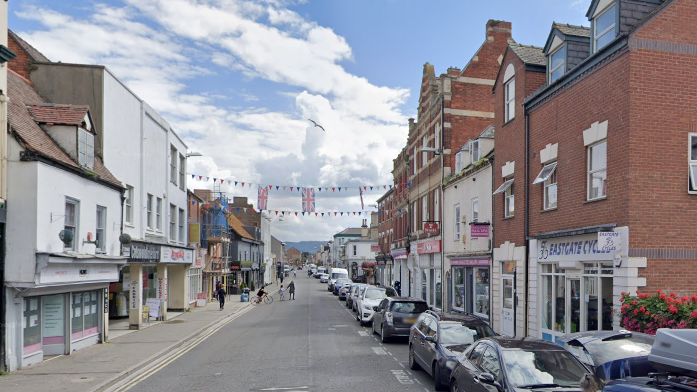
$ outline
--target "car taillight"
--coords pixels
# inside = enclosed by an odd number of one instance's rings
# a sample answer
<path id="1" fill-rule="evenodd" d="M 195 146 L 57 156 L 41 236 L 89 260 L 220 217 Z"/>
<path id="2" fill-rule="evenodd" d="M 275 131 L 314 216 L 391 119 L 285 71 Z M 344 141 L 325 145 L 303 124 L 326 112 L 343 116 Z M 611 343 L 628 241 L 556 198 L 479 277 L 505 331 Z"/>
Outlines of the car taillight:
<path id="1" fill-rule="evenodd" d="M 393 322 L 393 314 L 391 312 L 387 312 L 386 311 L 385 316 L 386 321 L 391 322 Z"/>

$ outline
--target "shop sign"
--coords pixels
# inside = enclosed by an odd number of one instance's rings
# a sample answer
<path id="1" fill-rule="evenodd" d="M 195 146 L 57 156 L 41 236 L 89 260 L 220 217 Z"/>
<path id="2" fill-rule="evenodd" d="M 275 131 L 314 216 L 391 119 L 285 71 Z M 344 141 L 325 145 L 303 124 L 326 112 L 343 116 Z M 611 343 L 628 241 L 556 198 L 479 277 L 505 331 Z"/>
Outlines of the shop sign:
<path id="1" fill-rule="evenodd" d="M 201 241 L 201 230 L 200 223 L 190 223 L 188 232 L 189 236 L 189 243 L 200 243 Z"/>
<path id="2" fill-rule="evenodd" d="M 207 297 L 206 293 L 197 293 L 197 299 L 202 300 L 203 300 L 207 299 Z"/>
<path id="3" fill-rule="evenodd" d="M 478 259 L 455 259 L 451 260 L 451 266 L 489 266 L 490 260 L 487 258 L 480 258 Z"/>
<path id="4" fill-rule="evenodd" d="M 130 309 L 135 310 L 137 310 L 141 301 L 141 296 L 140 298 L 141 291 L 138 286 L 139 281 L 135 280 L 131 280 L 133 281 L 130 281 Z"/>
<path id="5" fill-rule="evenodd" d="M 371 244 L 370 249 L 371 252 L 379 252 L 380 250 L 380 246 L 376 244 Z"/>
<path id="6" fill-rule="evenodd" d="M 105 288 L 103 291 L 104 291 L 103 306 L 104 304 L 104 313 L 109 313 L 109 290 Z"/>
<path id="7" fill-rule="evenodd" d="M 195 267 L 199 268 L 203 266 L 202 262 L 202 258 L 201 257 L 197 257 L 196 260 Z"/>
<path id="8" fill-rule="evenodd" d="M 398 250 L 393 250 L 391 253 L 393 259 L 406 259 L 407 257 L 406 249 L 400 249 Z"/>
<path id="9" fill-rule="evenodd" d="M 440 240 L 437 240 L 433 241 L 428 241 L 422 242 L 417 244 L 417 254 L 440 253 L 441 251 L 441 242 Z"/>
<path id="10" fill-rule="evenodd" d="M 189 249 L 179 248 L 174 248 L 165 246 L 161 246 L 160 261 L 164 263 L 191 264 L 193 263 L 193 250 Z"/>
<path id="11" fill-rule="evenodd" d="M 615 251 L 608 250 L 609 248 L 603 245 L 599 247 L 598 234 L 589 234 L 538 240 L 538 257 L 540 262 L 557 262 L 568 261 L 572 262 L 581 261 L 612 261 Z M 619 237 L 616 242 L 619 243 Z"/>
<path id="12" fill-rule="evenodd" d="M 424 233 L 429 234 L 439 234 L 440 232 L 439 226 L 439 222 L 425 222 L 424 221 L 423 226 Z"/>
<path id="13" fill-rule="evenodd" d="M 606 251 L 615 252 L 619 251 L 620 247 L 620 232 L 598 232 L 598 246 L 601 250 Z"/>
<path id="14" fill-rule="evenodd" d="M 99 264 L 78 266 L 64 263 L 50 263 L 39 271 L 39 284 L 61 283 L 74 282 L 119 281 L 119 271 L 117 265 L 101 265 Z"/>
<path id="15" fill-rule="evenodd" d="M 158 278 L 158 285 L 157 290 L 158 294 L 158 298 L 162 299 L 166 302 L 168 298 L 168 294 L 167 290 L 168 286 L 166 278 L 160 278 L 162 277 Z"/>
<path id="16" fill-rule="evenodd" d="M 135 242 L 130 244 L 129 262 L 144 262 L 155 263 L 160 260 L 160 246 L 152 244 L 144 243 L 139 243 Z"/>
<path id="17" fill-rule="evenodd" d="M 64 329 L 65 325 L 64 318 L 65 313 L 64 306 L 64 296 L 59 294 L 60 295 L 42 296 L 43 308 L 43 321 L 42 326 L 43 344 L 59 344 L 64 342 Z"/>
<path id="18" fill-rule="evenodd" d="M 489 238 L 490 232 L 490 225 L 486 224 L 487 225 L 475 224 L 470 224 L 471 231 L 470 236 L 470 238 Z"/>

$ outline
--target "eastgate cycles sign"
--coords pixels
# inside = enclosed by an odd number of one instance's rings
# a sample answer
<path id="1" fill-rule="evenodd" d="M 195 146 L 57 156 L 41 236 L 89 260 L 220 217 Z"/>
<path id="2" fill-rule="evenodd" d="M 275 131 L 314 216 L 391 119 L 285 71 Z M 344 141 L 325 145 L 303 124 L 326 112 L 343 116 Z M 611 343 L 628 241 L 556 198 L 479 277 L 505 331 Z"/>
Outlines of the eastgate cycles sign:
<path id="1" fill-rule="evenodd" d="M 616 251 L 611 248 L 606 246 L 598 246 L 598 234 L 590 234 L 538 240 L 538 257 L 540 262 L 577 261 L 611 261 Z"/>

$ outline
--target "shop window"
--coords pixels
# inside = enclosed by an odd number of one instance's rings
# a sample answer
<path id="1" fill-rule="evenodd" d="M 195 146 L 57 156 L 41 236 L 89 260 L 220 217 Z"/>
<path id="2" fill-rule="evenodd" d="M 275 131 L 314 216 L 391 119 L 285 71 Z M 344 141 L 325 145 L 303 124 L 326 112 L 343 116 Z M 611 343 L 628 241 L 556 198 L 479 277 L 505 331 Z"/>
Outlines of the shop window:
<path id="1" fill-rule="evenodd" d="M 64 230 L 71 232 L 73 237 L 72 241 L 68 244 L 64 245 L 65 250 L 76 250 L 77 248 L 76 244 L 78 243 L 78 230 L 79 210 L 79 203 L 76 199 L 66 198 L 65 205 Z"/>
<path id="2" fill-rule="evenodd" d="M 482 267 L 480 268 L 474 268 L 473 272 L 474 286 L 473 284 L 474 294 L 474 312 L 482 317 L 489 318 L 489 305 L 490 301 L 489 292 L 489 267 Z"/>
<path id="3" fill-rule="evenodd" d="M 464 307 L 465 295 L 465 268 L 453 268 L 453 308 L 461 311 L 465 311 Z"/>
<path id="4" fill-rule="evenodd" d="M 96 213 L 96 249 L 97 253 L 106 253 L 106 225 L 107 211 L 106 207 L 101 206 L 97 206 Z"/>
<path id="5" fill-rule="evenodd" d="M 23 327 L 23 355 L 27 356 L 41 351 L 41 306 L 40 297 L 24 298 Z"/>
<path id="6" fill-rule="evenodd" d="M 688 166 L 688 193 L 697 194 L 697 133 L 690 133 L 689 136 Z"/>
<path id="7" fill-rule="evenodd" d="M 422 277 L 421 281 L 422 289 L 422 299 L 425 301 L 427 301 L 427 277 L 426 270 L 422 270 Z"/>
<path id="8" fill-rule="evenodd" d="M 591 21 L 593 36 L 593 43 L 594 53 L 596 52 L 613 40 L 616 36 L 616 18 L 617 8 L 615 2 Z"/>
<path id="9" fill-rule="evenodd" d="M 198 293 L 202 292 L 201 268 L 190 268 L 187 274 L 189 282 L 189 302 L 191 303 L 196 301 L 198 297 L 197 298 Z"/>
<path id="10" fill-rule="evenodd" d="M 606 185 L 607 173 L 606 169 L 607 163 L 607 142 L 604 141 L 588 147 L 588 200 L 592 200 L 606 197 Z"/>
<path id="11" fill-rule="evenodd" d="M 71 340 L 74 341 L 97 334 L 99 331 L 99 296 L 97 290 L 92 292 L 72 293 L 71 310 Z"/>

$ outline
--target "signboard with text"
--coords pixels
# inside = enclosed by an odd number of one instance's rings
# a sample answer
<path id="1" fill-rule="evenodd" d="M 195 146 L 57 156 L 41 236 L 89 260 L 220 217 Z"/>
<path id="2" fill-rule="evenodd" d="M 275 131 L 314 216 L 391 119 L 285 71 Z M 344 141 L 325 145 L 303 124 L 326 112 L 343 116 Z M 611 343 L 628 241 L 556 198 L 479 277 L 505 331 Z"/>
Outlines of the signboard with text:
<path id="1" fill-rule="evenodd" d="M 538 240 L 538 260 L 541 262 L 581 261 L 612 261 L 615 251 L 603 246 L 598 247 L 598 233 L 588 234 L 545 239 Z M 616 242 L 619 243 L 619 237 Z"/>
<path id="2" fill-rule="evenodd" d="M 471 229 L 470 238 L 489 238 L 490 232 L 490 225 L 486 224 L 487 225 L 475 224 L 471 224 L 470 227 Z"/>
<path id="3" fill-rule="evenodd" d="M 450 261 L 451 266 L 489 266 L 490 262 L 491 261 L 487 258 L 480 258 L 476 259 L 454 259 Z"/>
<path id="4" fill-rule="evenodd" d="M 428 241 L 422 242 L 417 244 L 417 254 L 441 253 L 441 240 L 436 240 L 434 241 Z"/>
<path id="5" fill-rule="evenodd" d="M 164 263 L 192 264 L 194 259 L 193 250 L 189 249 L 177 248 L 162 246 L 160 252 L 160 261 Z"/>
<path id="6" fill-rule="evenodd" d="M 380 250 L 380 246 L 376 244 L 371 244 L 370 249 L 371 252 L 379 252 Z"/>
<path id="7" fill-rule="evenodd" d="M 425 222 L 423 223 L 423 227 L 424 233 L 429 234 L 439 234 L 440 232 L 439 226 L 439 222 L 434 221 L 432 222 Z"/>

